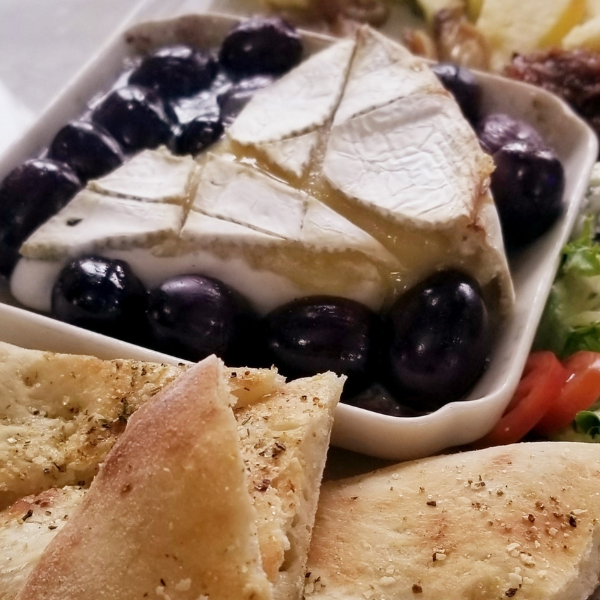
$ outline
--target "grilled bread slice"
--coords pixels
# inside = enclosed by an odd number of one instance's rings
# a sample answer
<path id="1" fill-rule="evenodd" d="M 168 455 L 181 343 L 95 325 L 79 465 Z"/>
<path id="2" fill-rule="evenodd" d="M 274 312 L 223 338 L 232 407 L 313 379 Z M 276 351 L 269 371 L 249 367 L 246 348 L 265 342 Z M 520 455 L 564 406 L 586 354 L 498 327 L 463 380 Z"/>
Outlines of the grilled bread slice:
<path id="1" fill-rule="evenodd" d="M 597 444 L 549 443 L 519 444 L 404 463 L 354 478 L 324 484 L 307 567 L 306 600 L 404 598 L 429 600 L 499 599 L 512 597 L 522 600 L 584 600 L 598 584 L 600 569 L 600 448 Z"/>
<path id="2" fill-rule="evenodd" d="M 248 494 L 245 470 L 240 450 L 236 422 L 230 407 L 234 400 L 228 389 L 221 361 L 210 357 L 189 370 L 158 396 L 135 413 L 101 467 L 82 503 L 46 549 L 18 596 L 19 600 L 62 600 L 88 598 L 112 600 L 153 597 L 225 600 L 270 600 L 272 587 L 262 568 L 256 529 L 256 511 Z"/>
<path id="3" fill-rule="evenodd" d="M 186 365 L 169 365 L 126 360 L 105 361 L 94 357 L 52 353 L 25 349 L 0 342 L 0 510 L 20 497 L 37 493 L 52 487 L 90 483 L 99 465 L 124 429 L 130 415 L 187 369 Z M 275 370 L 227 369 L 229 385 L 240 405 L 250 404 L 282 386 L 285 380 Z"/>

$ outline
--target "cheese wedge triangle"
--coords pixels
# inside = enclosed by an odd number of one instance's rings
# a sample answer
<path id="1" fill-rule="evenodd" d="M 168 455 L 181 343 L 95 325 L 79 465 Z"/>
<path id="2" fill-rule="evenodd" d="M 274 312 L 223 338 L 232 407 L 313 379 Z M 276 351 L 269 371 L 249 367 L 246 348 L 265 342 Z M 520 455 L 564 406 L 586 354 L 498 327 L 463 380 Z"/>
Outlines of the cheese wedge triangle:
<path id="1" fill-rule="evenodd" d="M 82 504 L 70 517 L 68 523 L 49 545 L 18 596 L 20 600 L 41 598 L 63 600 L 90 597 L 115 600 L 167 595 L 172 588 L 181 597 L 196 598 L 270 600 L 272 588 L 262 568 L 256 532 L 256 512 L 248 495 L 243 460 L 240 452 L 235 420 L 229 405 L 234 402 L 223 377 L 223 366 L 217 358 L 211 357 L 194 366 L 162 393 L 132 416 L 127 428 L 103 464 Z"/>
<path id="2" fill-rule="evenodd" d="M 586 599 L 598 584 L 600 568 L 600 447 L 595 444 L 561 443 L 527 443 L 432 458 L 401 464 L 359 477 L 327 483 L 322 489 L 307 569 L 306 600 L 385 598 L 473 599 L 514 598 L 525 600 Z"/>

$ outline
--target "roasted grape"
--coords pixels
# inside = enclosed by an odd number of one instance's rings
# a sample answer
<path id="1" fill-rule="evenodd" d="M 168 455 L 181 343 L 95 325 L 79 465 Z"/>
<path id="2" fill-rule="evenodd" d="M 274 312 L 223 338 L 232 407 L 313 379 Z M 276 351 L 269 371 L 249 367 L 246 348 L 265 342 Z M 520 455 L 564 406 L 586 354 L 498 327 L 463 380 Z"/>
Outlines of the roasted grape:
<path id="1" fill-rule="evenodd" d="M 547 231 L 562 213 L 563 209 L 562 199 L 565 185 L 564 169 L 556 156 L 550 149 L 541 149 L 527 141 L 519 141 L 502 146 L 493 156 L 496 168 L 491 177 L 491 188 L 499 215 L 506 247 L 510 249 L 517 249 L 531 242 Z"/>
<path id="2" fill-rule="evenodd" d="M 459 400 L 465 396 L 486 366 L 490 352 L 491 338 L 488 312 L 482 297 L 480 286 L 472 277 L 456 271 L 444 271 L 435 274 L 411 289 L 400 297 L 393 306 L 389 314 L 386 332 L 388 336 L 385 352 L 386 380 L 399 402 L 419 411 L 433 411 L 450 402 Z"/>
<path id="3" fill-rule="evenodd" d="M 548 147 L 539 133 L 529 124 L 521 120 L 502 113 L 494 113 L 484 117 L 480 122 L 477 129 L 477 133 L 482 147 L 487 153 L 492 155 L 496 152 L 503 146 L 509 143 L 520 141 L 528 142 L 532 145 L 544 150 Z"/>
<path id="4" fill-rule="evenodd" d="M 52 315 L 61 320 L 91 330 L 131 342 L 145 343 L 146 327 L 144 318 L 145 290 L 127 263 L 120 260 L 112 260 L 97 256 L 85 256 L 70 262 L 63 268 L 52 290 Z"/>
<path id="5" fill-rule="evenodd" d="M 432 69 L 446 89 L 451 92 L 461 109 L 465 117 L 474 127 L 478 122 L 481 110 L 482 91 L 475 77 L 469 70 L 450 63 L 439 63 L 432 66 Z"/>
<path id="6" fill-rule="evenodd" d="M 154 345 L 162 351 L 186 359 L 197 361 L 211 354 L 219 355 L 229 364 L 256 366 L 261 365 L 262 347 L 254 315 L 242 297 L 222 282 L 215 279 L 198 275 L 181 275 L 167 280 L 149 293 L 147 313 Z"/>
<path id="7" fill-rule="evenodd" d="M 127 151 L 135 151 L 147 148 L 155 148 L 160 145 L 168 142 L 171 136 L 171 126 L 174 116 L 170 114 L 168 108 L 154 91 L 138 86 L 129 85 L 113 91 L 94 109 L 92 116 L 94 122 L 105 128 L 122 146 Z"/>
<path id="8" fill-rule="evenodd" d="M 295 29 L 280 18 L 254 18 L 243 21 L 236 25 L 226 37 L 222 44 L 219 57 L 222 65 L 230 72 L 237 77 L 248 77 L 261 74 L 280 75 L 286 72 L 299 63 L 302 55 L 302 43 L 299 35 Z"/>
<path id="9" fill-rule="evenodd" d="M 217 63 L 215 58 L 208 52 L 185 45 L 177 45 L 160 48 L 146 57 L 138 68 L 129 76 L 129 83 L 153 89 L 163 98 L 174 98 L 191 95 L 208 87 L 215 77 L 217 70 Z"/>
<path id="10" fill-rule="evenodd" d="M 299 299 L 277 308 L 266 317 L 267 345 L 273 361 L 283 374 L 289 377 L 311 376 L 324 371 L 331 371 L 349 376 L 345 387 L 345 395 L 350 396 L 364 388 L 373 380 L 379 344 L 379 330 L 377 317 L 366 307 L 351 300 L 329 296 L 312 296 Z"/>
<path id="11" fill-rule="evenodd" d="M 68 164 L 77 174 L 82 182 L 100 177 L 117 168 L 123 161 L 123 155 L 117 142 L 108 133 L 92 123 L 81 121 L 74 121 L 64 126 L 57 134 L 50 145 L 48 152 L 49 157 Z"/>
<path id="12" fill-rule="evenodd" d="M 242 80 L 233 85 L 220 94 L 217 99 L 220 110 L 220 119 L 225 127 L 231 125 L 240 112 L 258 90 L 269 85 L 273 82 L 273 78 L 268 76 L 257 76 L 251 78 Z"/>
<path id="13" fill-rule="evenodd" d="M 174 153 L 178 155 L 195 155 L 201 152 L 220 138 L 224 130 L 223 124 L 218 114 L 208 114 L 204 116 L 200 116 L 181 126 L 179 131 L 173 138 L 171 144 L 171 148 Z"/>
<path id="14" fill-rule="evenodd" d="M 40 225 L 64 206 L 81 187 L 81 182 L 71 168 L 64 164 L 48 159 L 32 159 L 17 167 L 7 175 L 0 185 L 0 274 L 9 275 L 18 259 L 18 249 L 25 239 Z"/>

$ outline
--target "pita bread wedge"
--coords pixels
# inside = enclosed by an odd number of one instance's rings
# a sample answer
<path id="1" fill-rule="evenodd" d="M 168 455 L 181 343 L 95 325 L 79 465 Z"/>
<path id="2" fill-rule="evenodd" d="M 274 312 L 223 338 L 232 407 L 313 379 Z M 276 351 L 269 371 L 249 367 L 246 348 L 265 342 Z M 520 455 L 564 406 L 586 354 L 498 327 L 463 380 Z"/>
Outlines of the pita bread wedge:
<path id="1" fill-rule="evenodd" d="M 584 600 L 597 587 L 600 570 L 600 447 L 595 444 L 559 443 L 550 442 L 513 445 L 405 463 L 351 479 L 328 483 L 323 486 L 308 564 L 306 600 L 357 599 L 481 600 L 514 598 L 518 600 Z"/>
<path id="2" fill-rule="evenodd" d="M 229 405 L 234 402 L 224 378 L 222 363 L 213 356 L 196 365 L 130 418 L 127 428 L 102 465 L 83 502 L 49 545 L 18 596 L 18 600 L 63 600 L 89 598 L 112 600 L 152 597 L 195 600 L 203 596 L 215 600 L 270 600 L 271 586 L 262 569 L 255 524 L 256 514 L 247 491 L 245 469 L 239 447 L 236 423 Z"/>
<path id="3" fill-rule="evenodd" d="M 21 499 L 0 513 L 0 600 L 13 600 L 22 588 L 34 567 L 39 561 L 46 547 L 67 522 L 73 511 L 83 500 L 86 490 L 80 487 L 69 486 L 47 490 L 36 496 L 29 496 Z"/>
<path id="4" fill-rule="evenodd" d="M 25 349 L 0 342 L 0 509 L 7 507 L 19 497 L 36 494 L 46 489 L 78 484 L 88 485 L 96 473 L 99 465 L 124 429 L 130 415 L 187 370 L 187 365 L 169 365 L 127 360 L 104 361 L 94 357 L 52 353 Z M 239 405 L 250 404 L 281 387 L 285 381 L 274 369 L 228 369 L 228 383 Z"/>
<path id="5" fill-rule="evenodd" d="M 257 511 L 257 523 L 263 566 L 274 587 L 274 599 L 293 600 L 301 597 L 307 556 L 333 420 L 333 413 L 341 393 L 344 379 L 332 373 L 325 373 L 317 376 L 293 381 L 261 402 L 235 411 L 240 441 L 249 479 L 249 490 Z"/>
<path id="6" fill-rule="evenodd" d="M 304 579 L 304 570 L 335 407 L 339 398 L 343 380 L 330 373 L 291 382 L 255 401 L 234 409 L 242 455 L 246 468 L 248 489 L 256 510 L 259 545 L 264 568 L 273 586 L 273 597 L 293 600 L 301 596 Z M 49 543 L 58 531 L 46 529 L 46 525 L 54 526 L 53 514 L 70 515 L 83 498 L 87 490 L 50 490 L 25 499 L 27 505 L 42 505 L 51 511 L 49 515 L 35 513 L 35 519 L 27 520 L 25 528 L 21 518 L 28 510 L 22 500 L 0 514 L 0 548 L 4 548 L 4 562 L 0 562 L 0 600 L 13 600 Z M 229 369 L 225 376 L 229 379 L 260 381 L 260 371 L 248 369 Z M 16 562 L 19 569 L 12 568 Z M 12 543 L 3 543 L 6 538 Z"/>

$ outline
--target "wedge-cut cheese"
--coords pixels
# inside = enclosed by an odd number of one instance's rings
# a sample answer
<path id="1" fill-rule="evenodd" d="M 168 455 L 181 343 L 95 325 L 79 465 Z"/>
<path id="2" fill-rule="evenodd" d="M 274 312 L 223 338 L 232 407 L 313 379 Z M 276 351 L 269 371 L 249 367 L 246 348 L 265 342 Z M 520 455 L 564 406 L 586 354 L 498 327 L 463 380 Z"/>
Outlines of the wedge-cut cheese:
<path id="1" fill-rule="evenodd" d="M 117 196 L 155 202 L 168 202 L 181 205 L 187 204 L 197 167 L 195 161 L 190 157 L 178 157 L 173 155 L 166 148 L 162 147 L 155 151 L 145 150 L 135 156 L 129 161 L 111 173 L 98 180 L 89 181 L 89 188 L 100 193 Z"/>
<path id="2" fill-rule="evenodd" d="M 229 129 L 229 137 L 237 143 L 255 145 L 273 142 L 277 142 L 313 131 L 322 126 L 331 118 L 342 94 L 355 45 L 354 40 L 348 39 L 337 43 L 309 58 L 292 71 L 268 87 L 258 91 Z"/>
<path id="3" fill-rule="evenodd" d="M 0 600 L 14 600 L 24 585 L 31 572 L 39 561 L 46 547 L 67 522 L 70 516 L 83 500 L 86 490 L 80 487 L 68 486 L 60 489 L 56 488 L 47 490 L 36 496 L 26 496 L 0 513 Z"/>
<path id="4" fill-rule="evenodd" d="M 594 444 L 562 443 L 549 442 L 519 444 L 404 463 L 356 478 L 327 483 L 323 486 L 307 569 L 306 600 L 385 598 L 420 598 L 452 600 L 516 597 L 525 600 L 572 600 L 588 598 L 598 583 L 600 564 L 600 447 Z"/>
<path id="5" fill-rule="evenodd" d="M 543 0 L 485 0 L 476 24 L 477 28 L 484 34 L 496 53 L 493 66 L 499 69 L 509 61 L 514 52 L 525 53 L 536 49 L 559 44 L 572 28 L 582 20 L 586 9 L 586 0 L 554 0 L 550 2 Z"/>
<path id="6" fill-rule="evenodd" d="M 444 93 L 436 76 L 422 59 L 413 55 L 402 46 L 370 28 L 362 28 L 357 33 L 356 49 L 352 62 L 347 82 L 334 118 L 334 125 L 339 125 L 360 114 L 380 107 L 404 97 L 418 93 Z"/>
<path id="7" fill-rule="evenodd" d="M 290 174 L 296 177 L 301 177 L 307 170 L 310 164 L 311 159 L 318 145 L 320 137 L 320 131 L 314 131 L 302 135 L 273 142 L 259 144 L 255 147 L 266 156 L 268 162 L 280 168 L 286 173 Z"/>
<path id="8" fill-rule="evenodd" d="M 164 596 L 196 599 L 204 596 L 216 600 L 271 600 L 272 587 L 262 568 L 256 529 L 256 511 L 247 492 L 246 478 L 235 421 L 230 405 L 233 401 L 224 378 L 222 363 L 213 356 L 192 367 L 171 386 L 132 416 L 127 428 L 101 467 L 83 502 L 46 549 L 18 596 L 20 600 L 72 600 L 90 597 L 111 600 Z"/>
<path id="9" fill-rule="evenodd" d="M 169 204 L 141 202 L 137 200 L 114 197 L 100 194 L 86 189 L 79 193 L 73 200 L 29 237 L 21 249 L 23 256 L 34 259 L 51 260 L 63 259 L 110 248 L 117 249 L 125 249 L 135 247 L 144 247 L 149 248 L 171 237 L 176 237 L 180 230 L 184 214 L 181 207 Z"/>
<path id="10" fill-rule="evenodd" d="M 600 50 L 600 14 L 575 27 L 566 35 L 562 41 L 563 48 L 570 50 L 580 48 L 585 48 L 589 50 L 596 51 Z"/>
<path id="11" fill-rule="evenodd" d="M 173 366 L 125 360 L 104 361 L 94 357 L 57 354 L 19 348 L 0 342 L 0 509 L 5 507 L 20 497 L 38 493 L 49 488 L 81 483 L 89 484 L 96 473 L 99 465 L 124 429 L 129 416 L 184 372 L 187 366 Z M 238 369 L 229 380 L 232 392 L 241 406 L 251 404 L 282 387 L 283 379 L 273 370 Z"/>

